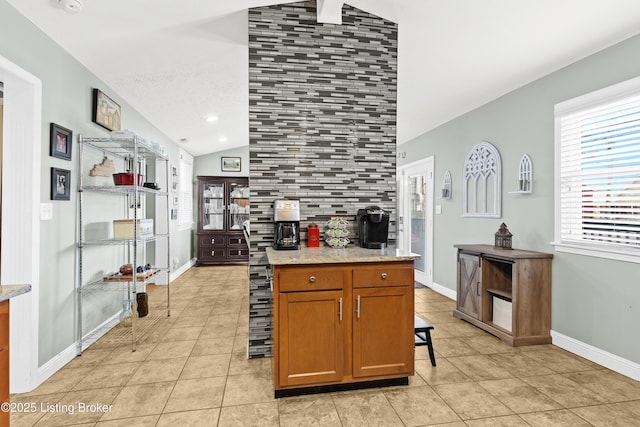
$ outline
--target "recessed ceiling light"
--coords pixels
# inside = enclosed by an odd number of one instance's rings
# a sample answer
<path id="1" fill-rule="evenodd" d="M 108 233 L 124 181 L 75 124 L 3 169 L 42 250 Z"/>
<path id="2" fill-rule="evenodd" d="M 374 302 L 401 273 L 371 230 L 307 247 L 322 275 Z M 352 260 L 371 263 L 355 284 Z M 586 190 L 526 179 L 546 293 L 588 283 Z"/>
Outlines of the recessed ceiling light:
<path id="1" fill-rule="evenodd" d="M 225 136 L 219 138 L 220 143 L 221 142 L 225 142 L 227 141 L 227 137 L 223 137 Z"/>
<path id="2" fill-rule="evenodd" d="M 206 121 L 209 122 L 214 122 L 218 120 L 218 117 L 214 115 L 213 115 L 206 117 Z"/>

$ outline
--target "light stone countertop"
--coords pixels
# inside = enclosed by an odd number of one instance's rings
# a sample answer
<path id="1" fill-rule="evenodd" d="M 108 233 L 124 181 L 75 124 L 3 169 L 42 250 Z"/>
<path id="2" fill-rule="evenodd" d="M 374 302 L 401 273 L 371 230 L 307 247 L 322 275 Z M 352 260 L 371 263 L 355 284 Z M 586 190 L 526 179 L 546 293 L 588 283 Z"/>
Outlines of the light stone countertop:
<path id="1" fill-rule="evenodd" d="M 314 248 L 302 247 L 298 250 L 276 250 L 271 247 L 266 247 L 266 252 L 268 259 L 270 265 L 283 265 L 326 264 L 379 262 L 408 261 L 412 261 L 420 257 L 418 254 L 401 251 L 391 246 L 384 249 L 367 249 L 356 246 L 349 246 L 346 248 L 337 249 L 325 246 Z"/>
<path id="2" fill-rule="evenodd" d="M 31 285 L 0 285 L 0 302 L 4 301 L 9 299 L 31 291 Z"/>

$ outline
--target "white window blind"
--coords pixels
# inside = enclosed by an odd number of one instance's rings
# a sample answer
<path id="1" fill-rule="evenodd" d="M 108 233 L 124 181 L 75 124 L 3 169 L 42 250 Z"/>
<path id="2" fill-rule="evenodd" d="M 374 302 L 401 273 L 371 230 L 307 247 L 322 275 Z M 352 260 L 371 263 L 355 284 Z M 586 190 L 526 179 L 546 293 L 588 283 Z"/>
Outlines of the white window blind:
<path id="1" fill-rule="evenodd" d="M 631 255 L 640 256 L 640 81 L 635 79 L 624 84 L 556 107 L 556 149 L 560 175 L 557 181 L 559 201 L 556 205 L 556 243 L 617 250 L 632 251 Z"/>
<path id="2" fill-rule="evenodd" d="M 193 223 L 193 157 L 185 151 L 180 150 L 179 177 L 178 185 L 179 191 L 179 203 L 178 220 L 180 228 L 189 228 Z"/>

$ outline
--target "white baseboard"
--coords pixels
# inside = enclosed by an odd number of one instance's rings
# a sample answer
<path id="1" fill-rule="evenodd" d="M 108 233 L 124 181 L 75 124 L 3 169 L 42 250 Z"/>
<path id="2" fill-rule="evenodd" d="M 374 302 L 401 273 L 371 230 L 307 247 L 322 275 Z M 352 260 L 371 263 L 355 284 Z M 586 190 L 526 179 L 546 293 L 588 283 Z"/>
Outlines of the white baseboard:
<path id="1" fill-rule="evenodd" d="M 636 363 L 577 340 L 552 330 L 551 333 L 553 344 L 561 348 L 586 359 L 637 381 L 640 381 L 640 364 Z M 430 288 L 436 292 L 453 300 L 456 300 L 456 292 L 448 288 L 433 282 Z"/>
<path id="2" fill-rule="evenodd" d="M 71 361 L 77 356 L 77 343 L 74 343 L 68 347 L 41 366 L 38 369 L 36 377 L 32 379 L 31 388 L 30 392 L 35 389 L 45 381 Z"/>
<path id="3" fill-rule="evenodd" d="M 172 282 L 175 280 L 187 271 L 193 266 L 194 266 L 196 262 L 196 258 L 193 258 L 184 264 L 179 268 L 175 270 L 170 273 L 170 282 Z"/>
<path id="4" fill-rule="evenodd" d="M 636 363 L 577 340 L 552 330 L 551 333 L 553 344 L 568 351 L 623 375 L 640 382 L 640 364 Z"/>
<path id="5" fill-rule="evenodd" d="M 39 367 L 35 376 L 31 378 L 28 390 L 11 390 L 11 393 L 23 393 L 32 391 L 71 361 L 77 356 L 78 348 L 78 342 L 76 341 L 61 352 Z M 85 348 L 99 339 L 103 335 L 120 322 L 120 311 L 83 337 L 83 348 Z"/>
<path id="6" fill-rule="evenodd" d="M 432 282 L 432 283 L 429 287 L 434 290 L 434 291 L 455 301 L 456 299 L 456 292 L 448 288 L 438 284 L 436 282 Z"/>
<path id="7" fill-rule="evenodd" d="M 38 368 L 36 376 L 31 378 L 29 382 L 29 389 L 21 390 L 11 390 L 11 393 L 24 393 L 32 391 L 71 361 L 77 356 L 77 342 L 75 342 Z M 108 319 L 85 336 L 83 340 L 83 348 L 93 343 L 112 328 L 120 322 L 119 317 L 120 313 L 116 313 L 115 315 Z M 170 273 L 170 281 L 173 281 L 190 269 L 196 262 L 195 258 L 186 263 L 178 269 Z"/>

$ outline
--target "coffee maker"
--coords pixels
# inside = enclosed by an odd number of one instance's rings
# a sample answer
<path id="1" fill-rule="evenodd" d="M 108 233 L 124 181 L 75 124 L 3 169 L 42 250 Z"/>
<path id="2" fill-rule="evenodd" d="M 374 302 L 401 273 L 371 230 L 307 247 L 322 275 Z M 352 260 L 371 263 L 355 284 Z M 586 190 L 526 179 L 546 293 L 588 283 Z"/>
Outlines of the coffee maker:
<path id="1" fill-rule="evenodd" d="M 376 249 L 381 248 L 385 248 L 387 245 L 389 222 L 389 212 L 384 210 L 377 206 L 369 206 L 364 209 L 357 210 L 357 217 L 360 245 L 363 248 Z"/>
<path id="2" fill-rule="evenodd" d="M 299 223 L 300 219 L 299 200 L 274 200 L 274 249 L 281 250 L 295 250 L 300 248 L 300 234 Z"/>

